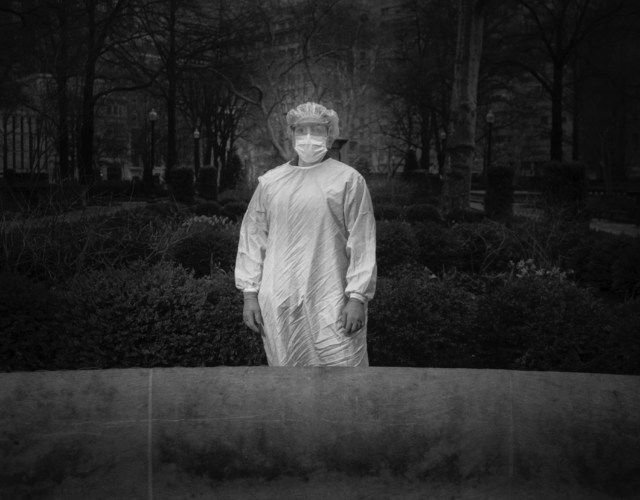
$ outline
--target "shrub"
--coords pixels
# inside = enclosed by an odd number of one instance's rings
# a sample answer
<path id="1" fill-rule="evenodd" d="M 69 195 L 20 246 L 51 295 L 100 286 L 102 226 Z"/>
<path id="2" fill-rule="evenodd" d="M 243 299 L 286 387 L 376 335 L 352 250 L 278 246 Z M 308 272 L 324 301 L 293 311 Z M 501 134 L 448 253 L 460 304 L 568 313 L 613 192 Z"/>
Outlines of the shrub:
<path id="1" fill-rule="evenodd" d="M 560 210 L 568 215 L 576 215 L 584 206 L 587 196 L 588 182 L 586 174 L 586 167 L 584 164 L 567 162 L 568 163 L 552 162 L 544 166 L 541 187 L 544 202 L 546 206 L 546 210 L 551 212 Z"/>
<path id="2" fill-rule="evenodd" d="M 65 211 L 82 207 L 85 203 L 85 188 L 75 181 L 66 181 L 60 185 L 55 184 L 39 183 L 34 184 L 29 182 L 20 181 L 0 187 L 0 210 L 7 212 L 37 213 L 43 215 L 57 214 Z"/>
<path id="3" fill-rule="evenodd" d="M 244 182 L 234 189 L 229 189 L 222 192 L 218 195 L 218 202 L 224 205 L 229 202 L 241 201 L 248 204 L 250 201 L 255 191 L 255 186 L 250 184 L 246 182 Z"/>
<path id="4" fill-rule="evenodd" d="M 87 188 L 87 194 L 88 198 L 100 197 L 115 198 L 128 198 L 140 196 L 142 191 L 142 183 L 128 180 L 123 180 L 121 181 L 103 181 L 95 183 Z"/>
<path id="5" fill-rule="evenodd" d="M 403 264 L 414 263 L 417 256 L 417 249 L 415 236 L 410 225 L 406 222 L 392 221 L 382 221 L 377 223 L 377 237 L 376 248 L 377 266 L 379 275 L 384 276 L 390 274 L 393 268 Z"/>
<path id="6" fill-rule="evenodd" d="M 590 230 L 587 224 L 568 223 L 566 219 L 545 217 L 537 218 L 518 216 L 512 216 L 504 222 L 509 235 L 509 246 L 513 254 L 513 261 L 532 259 L 537 265 L 545 267 L 559 266 L 565 269 L 572 269 L 567 263 L 569 255 L 589 236 Z"/>
<path id="7" fill-rule="evenodd" d="M 223 210 L 222 214 L 227 217 L 235 221 L 241 220 L 243 218 L 248 206 L 245 202 L 230 202 L 225 204 Z"/>
<path id="8" fill-rule="evenodd" d="M 424 222 L 444 223 L 443 219 L 438 211 L 434 206 L 427 204 L 419 204 L 415 205 L 412 205 L 406 208 L 405 215 L 406 220 L 411 223 Z"/>
<path id="9" fill-rule="evenodd" d="M 585 361 L 580 368 L 580 371 L 589 372 L 634 375 L 640 375 L 640 340 L 637 335 L 640 330 L 640 300 L 635 300 L 616 306 L 609 315 L 610 323 L 599 339 L 598 352 L 593 358 Z"/>
<path id="10" fill-rule="evenodd" d="M 186 216 L 187 212 L 183 206 L 181 206 L 173 201 L 162 201 L 164 202 L 151 203 L 147 203 L 144 208 L 144 212 L 153 216 L 165 219 L 173 219 Z"/>
<path id="11" fill-rule="evenodd" d="M 579 371 L 585 360 L 592 359 L 597 353 L 601 335 L 608 321 L 605 309 L 589 292 L 566 280 L 564 275 L 556 269 L 549 270 L 539 269 L 530 261 L 520 263 L 506 281 L 505 285 L 486 295 L 479 297 L 478 303 L 477 336 L 479 357 L 485 360 L 486 366 L 503 369 L 518 369 Z"/>
<path id="12" fill-rule="evenodd" d="M 375 210 L 375 208 L 381 205 L 390 205 L 403 206 L 411 204 L 414 200 L 415 195 L 414 192 L 416 190 L 415 186 L 411 186 L 404 182 L 394 179 L 373 179 L 367 183 Z"/>
<path id="13" fill-rule="evenodd" d="M 64 362 L 58 362 L 58 368 L 80 368 L 85 367 L 112 368 L 170 366 L 258 365 L 264 357 L 260 337 L 247 334 L 242 324 L 242 297 L 235 289 L 232 280 L 222 275 L 211 278 L 196 279 L 186 270 L 166 262 L 150 265 L 137 261 L 123 268 L 89 272 L 70 283 L 63 292 L 70 306 L 65 323 L 65 343 Z"/>
<path id="14" fill-rule="evenodd" d="M 404 208 L 394 205 L 382 204 L 373 208 L 376 220 L 384 220 L 388 221 L 395 220 L 400 220 L 404 218 Z"/>
<path id="15" fill-rule="evenodd" d="M 415 150 L 412 148 L 410 148 L 405 155 L 404 162 L 404 166 L 402 174 L 402 178 L 404 181 L 408 181 L 412 179 L 414 173 L 420 166 L 417 159 Z"/>
<path id="16" fill-rule="evenodd" d="M 455 233 L 449 229 L 439 224 L 432 222 L 418 223 L 413 227 L 417 248 L 417 262 L 422 266 L 426 267 L 436 274 L 454 268 L 458 265 L 458 259 L 462 249 L 462 243 Z"/>
<path id="17" fill-rule="evenodd" d="M 472 210 L 466 210 L 456 209 L 445 215 L 444 219 L 447 224 L 452 225 L 462 223 L 479 223 L 485 220 L 485 216 L 483 212 Z"/>
<path id="18" fill-rule="evenodd" d="M 197 217 L 182 223 L 183 236 L 177 244 L 172 247 L 169 253 L 171 259 L 187 269 L 193 271 L 198 278 L 210 275 L 212 266 L 218 266 L 224 270 L 230 272 L 234 271 L 239 241 L 239 234 L 238 227 L 232 225 L 227 219 L 220 217 Z"/>
<path id="19" fill-rule="evenodd" d="M 626 298 L 635 298 L 640 297 L 640 238 L 636 238 L 628 244 L 619 250 L 620 252 L 612 267 L 612 291 L 619 293 L 624 294 Z"/>
<path id="20" fill-rule="evenodd" d="M 217 192 L 217 169 L 212 166 L 207 166 L 199 169 L 197 185 L 198 196 L 206 200 L 215 201 Z"/>
<path id="21" fill-rule="evenodd" d="M 0 274 L 0 371 L 24 371 L 40 369 L 54 369 L 56 357 L 61 345 L 56 322 L 56 315 L 64 306 L 63 301 L 43 285 L 35 283 L 23 276 L 13 273 L 5 272 Z"/>
<path id="22" fill-rule="evenodd" d="M 222 206 L 218 203 L 213 201 L 208 201 L 204 202 L 200 202 L 195 205 L 190 209 L 192 213 L 197 216 L 218 216 L 222 214 L 223 210 Z"/>
<path id="23" fill-rule="evenodd" d="M 510 246 L 510 238 L 503 225 L 490 221 L 478 224 L 462 223 L 450 228 L 454 241 L 458 242 L 458 256 L 456 263 L 458 269 L 472 274 L 476 273 L 483 274 L 490 272 L 508 270 L 509 262 L 518 258 Z"/>
<path id="24" fill-rule="evenodd" d="M 221 172 L 220 186 L 221 190 L 234 189 L 243 182 L 243 164 L 235 146 L 234 146 L 228 155 L 226 163 Z"/>
<path id="25" fill-rule="evenodd" d="M 176 219 L 166 220 L 150 214 L 147 210 L 124 210 L 114 213 L 104 213 L 69 221 L 61 217 L 43 218 L 28 218 L 0 232 L 0 263 L 3 268 L 25 275 L 38 282 L 46 282 L 53 285 L 72 278 L 88 269 L 99 269 L 111 266 L 118 266 L 137 259 L 154 260 L 161 258 L 180 237 L 180 233 L 175 231 Z"/>
<path id="26" fill-rule="evenodd" d="M 620 257 L 624 256 L 620 263 L 616 274 L 618 287 L 624 293 L 633 289 L 634 277 L 634 267 L 637 263 L 638 256 L 633 254 L 631 248 L 637 248 L 636 239 L 626 235 L 616 235 L 593 231 L 575 246 L 568 261 L 568 266 L 574 270 L 576 279 L 588 285 L 593 286 L 601 290 L 612 290 L 614 283 L 614 266 Z M 632 273 L 627 277 L 620 273 Z"/>
<path id="27" fill-rule="evenodd" d="M 408 366 L 415 367 L 438 366 L 459 366 L 459 360 L 469 355 L 469 341 L 472 335 L 476 310 L 476 302 L 473 295 L 444 281 L 439 280 L 428 272 L 412 267 L 399 267 L 392 276 L 381 277 L 378 282 L 375 300 L 370 304 L 368 315 L 368 343 L 370 363 L 376 366 Z"/>
<path id="28" fill-rule="evenodd" d="M 487 174 L 487 186 L 484 203 L 485 211 L 486 215 L 493 217 L 502 217 L 510 215 L 513 211 L 514 195 L 514 170 L 508 167 L 492 167 Z"/>
<path id="29" fill-rule="evenodd" d="M 175 201 L 189 205 L 193 203 L 195 194 L 194 177 L 193 169 L 181 167 L 182 168 L 175 168 L 170 171 L 170 191 Z"/>

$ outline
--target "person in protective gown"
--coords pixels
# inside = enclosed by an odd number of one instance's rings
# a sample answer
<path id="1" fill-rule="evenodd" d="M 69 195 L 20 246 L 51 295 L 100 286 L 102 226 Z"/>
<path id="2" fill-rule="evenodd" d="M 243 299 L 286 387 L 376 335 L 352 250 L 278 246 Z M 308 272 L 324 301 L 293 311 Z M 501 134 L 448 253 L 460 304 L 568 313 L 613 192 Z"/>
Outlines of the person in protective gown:
<path id="1" fill-rule="evenodd" d="M 293 160 L 269 171 L 261 176 L 242 223 L 235 272 L 236 285 L 244 294 L 243 320 L 250 329 L 261 333 L 269 366 L 368 366 L 367 343 L 367 304 L 374 297 L 377 274 L 376 261 L 376 228 L 371 198 L 364 178 L 354 169 L 329 157 L 328 149 L 338 134 L 338 116 L 334 111 L 315 103 L 305 103 L 289 111 L 287 118 L 288 131 L 297 154 Z"/>

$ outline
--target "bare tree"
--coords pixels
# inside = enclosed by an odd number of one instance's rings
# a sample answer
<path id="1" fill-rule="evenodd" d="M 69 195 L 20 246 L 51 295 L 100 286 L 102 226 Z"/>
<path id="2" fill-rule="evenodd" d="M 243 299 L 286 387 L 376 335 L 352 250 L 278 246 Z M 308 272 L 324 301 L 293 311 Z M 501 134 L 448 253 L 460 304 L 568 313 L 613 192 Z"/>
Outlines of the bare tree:
<path id="1" fill-rule="evenodd" d="M 456 4 L 443 0 L 421 2 L 410 0 L 404 4 L 406 16 L 393 33 L 392 49 L 387 51 L 379 84 L 382 95 L 389 101 L 389 107 L 394 117 L 390 126 L 385 127 L 385 132 L 404 145 L 403 155 L 410 148 L 421 150 L 421 168 L 428 169 L 432 141 L 440 158 L 444 158 L 440 151 L 443 142 L 439 138 L 439 132 L 448 128 L 450 100 L 455 49 L 455 24 L 457 20 Z"/>
<path id="2" fill-rule="evenodd" d="M 581 76 L 577 74 L 575 63 L 581 49 L 587 41 L 610 27 L 611 21 L 621 16 L 628 15 L 634 7 L 626 0 L 555 0 L 551 2 L 544 0 L 514 0 L 512 5 L 514 22 L 510 27 L 509 35 L 504 39 L 503 64 L 520 68 L 536 79 L 551 99 L 551 126 L 550 159 L 559 161 L 563 160 L 563 109 L 566 100 L 575 101 L 567 95 L 572 93 Z M 574 118 L 576 125 L 580 122 Z"/>
<path id="3" fill-rule="evenodd" d="M 286 136 L 285 114 L 295 104 L 306 100 L 339 102 L 341 106 L 341 130 L 348 131 L 352 126 L 349 119 L 353 114 L 352 110 L 363 107 L 375 68 L 376 55 L 369 43 L 371 32 L 367 10 L 362 2 L 355 0 L 326 0 L 289 3 L 273 0 L 255 8 L 253 20 L 253 37 L 246 39 L 247 80 L 240 85 L 226 77 L 233 91 L 242 99 L 251 105 L 264 132 L 279 158 L 287 162 L 291 157 L 291 148 Z"/>

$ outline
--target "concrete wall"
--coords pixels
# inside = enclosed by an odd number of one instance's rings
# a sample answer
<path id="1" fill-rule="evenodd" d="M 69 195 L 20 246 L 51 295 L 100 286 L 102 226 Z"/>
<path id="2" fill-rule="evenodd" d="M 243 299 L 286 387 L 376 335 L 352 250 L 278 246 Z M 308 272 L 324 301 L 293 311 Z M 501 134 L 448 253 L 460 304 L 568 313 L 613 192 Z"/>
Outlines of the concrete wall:
<path id="1" fill-rule="evenodd" d="M 365 368 L 224 368 L 148 369 L 0 374 L 0 496 L 1 500 L 38 499 L 195 499 L 447 499 L 640 499 L 640 377 L 484 370 Z"/>

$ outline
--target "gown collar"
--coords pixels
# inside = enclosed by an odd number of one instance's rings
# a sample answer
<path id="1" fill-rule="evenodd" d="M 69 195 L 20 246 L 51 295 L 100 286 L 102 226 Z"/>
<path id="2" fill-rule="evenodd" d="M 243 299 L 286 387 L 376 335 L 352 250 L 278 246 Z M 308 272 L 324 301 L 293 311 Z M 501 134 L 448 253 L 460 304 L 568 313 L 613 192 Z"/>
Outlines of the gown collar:
<path id="1" fill-rule="evenodd" d="M 312 165 L 308 167 L 300 167 L 303 168 L 310 168 L 315 166 L 331 158 L 329 151 L 327 151 L 327 152 L 320 162 L 317 164 Z M 296 154 L 293 159 L 288 163 L 291 164 L 289 165 L 298 167 L 299 165 L 299 156 Z"/>

